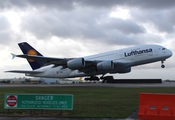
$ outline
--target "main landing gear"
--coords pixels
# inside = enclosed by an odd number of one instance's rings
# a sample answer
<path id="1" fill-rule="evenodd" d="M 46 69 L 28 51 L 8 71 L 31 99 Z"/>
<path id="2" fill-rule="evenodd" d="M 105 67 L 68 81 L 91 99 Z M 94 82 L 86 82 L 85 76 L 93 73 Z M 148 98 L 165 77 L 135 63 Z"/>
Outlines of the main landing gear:
<path id="1" fill-rule="evenodd" d="M 99 81 L 100 79 L 98 77 L 94 76 L 90 76 L 89 78 L 85 78 L 85 81 L 89 81 L 87 80 L 92 81 Z"/>
<path id="2" fill-rule="evenodd" d="M 165 68 L 164 61 L 163 59 L 161 62 L 161 67 L 164 68 Z"/>
<path id="3" fill-rule="evenodd" d="M 98 81 L 100 81 L 101 79 L 102 83 L 107 83 L 107 81 L 112 81 L 113 79 L 114 81 L 113 76 L 106 76 L 104 77 L 105 74 L 103 74 L 100 78 L 96 76 L 91 76 L 87 78 L 85 78 L 85 81 L 95 81 L 93 82 Z"/>
<path id="4" fill-rule="evenodd" d="M 104 75 L 106 74 L 101 74 L 103 75 L 99 78 L 102 80 L 104 79 Z"/>
<path id="5" fill-rule="evenodd" d="M 104 80 L 104 75 L 106 74 L 102 74 L 102 76 L 100 78 L 96 76 L 91 76 L 87 78 L 85 78 L 85 81 L 89 81 L 87 80 L 92 81 L 97 81 Z"/>

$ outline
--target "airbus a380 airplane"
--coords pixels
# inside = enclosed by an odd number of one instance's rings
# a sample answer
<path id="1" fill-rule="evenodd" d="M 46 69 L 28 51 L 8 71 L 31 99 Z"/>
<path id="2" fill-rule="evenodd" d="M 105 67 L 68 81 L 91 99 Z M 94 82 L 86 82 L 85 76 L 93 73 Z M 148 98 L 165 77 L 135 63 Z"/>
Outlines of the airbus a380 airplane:
<path id="1" fill-rule="evenodd" d="M 105 74 L 110 73 L 110 74 L 115 73 L 127 73 L 131 71 L 131 67 L 154 62 L 161 61 L 161 67 L 163 68 L 165 67 L 163 63 L 168 58 L 172 56 L 172 52 L 168 49 L 162 46 L 158 45 L 142 45 L 123 49 L 107 52 L 79 58 L 61 58 L 45 57 L 36 50 L 26 42 L 23 42 L 18 44 L 24 54 L 22 55 L 18 55 L 12 54 L 13 58 L 15 57 L 19 57 L 27 59 L 29 63 L 33 70 L 32 71 L 20 70 L 15 70 L 7 71 L 5 72 L 23 73 L 27 76 L 41 77 L 54 78 L 64 78 L 79 77 L 90 76 L 89 80 L 95 79 L 94 78 L 94 76 L 98 75 L 102 75 L 102 79 Z"/>

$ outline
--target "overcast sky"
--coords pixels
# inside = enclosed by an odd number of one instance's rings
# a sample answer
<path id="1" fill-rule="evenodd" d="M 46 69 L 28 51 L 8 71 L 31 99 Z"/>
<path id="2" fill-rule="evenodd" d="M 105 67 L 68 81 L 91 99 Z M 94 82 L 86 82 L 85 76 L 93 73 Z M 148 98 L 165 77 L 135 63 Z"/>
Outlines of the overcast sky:
<path id="1" fill-rule="evenodd" d="M 13 61 L 10 53 L 21 54 L 21 52 L 17 44 L 20 42 L 26 41 L 33 46 L 45 56 L 65 58 L 68 57 L 81 57 L 97 53 L 144 44 L 158 44 L 170 49 L 174 52 L 175 50 L 174 46 L 175 36 L 175 0 L 0 0 L 0 50 L 1 54 L 0 65 L 0 78 L 23 77 L 23 74 L 4 73 L 4 71 L 17 69 L 18 70 L 32 70 L 25 59 L 15 58 Z M 127 74 L 119 75 L 121 74 L 115 74 L 115 78 L 150 78 L 175 79 L 175 68 L 174 55 L 171 58 L 166 60 L 165 63 L 166 68 L 162 69 L 160 62 L 140 66 L 132 68 L 132 72 Z"/>

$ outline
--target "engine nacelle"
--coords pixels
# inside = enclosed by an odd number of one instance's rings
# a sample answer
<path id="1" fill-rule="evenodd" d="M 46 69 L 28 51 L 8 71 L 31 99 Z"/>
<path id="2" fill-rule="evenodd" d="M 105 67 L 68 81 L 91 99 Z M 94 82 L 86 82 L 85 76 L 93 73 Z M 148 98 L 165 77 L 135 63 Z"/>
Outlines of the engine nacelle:
<path id="1" fill-rule="evenodd" d="M 122 74 L 123 73 L 127 73 L 131 72 L 131 67 L 127 67 L 129 68 L 125 68 L 118 71 L 116 72 Z"/>
<path id="2" fill-rule="evenodd" d="M 114 65 L 113 61 L 104 61 L 97 64 L 97 70 L 100 71 L 110 70 L 114 69 Z"/>
<path id="3" fill-rule="evenodd" d="M 68 61 L 67 63 L 67 67 L 71 69 L 77 69 L 81 68 L 85 66 L 85 62 L 84 58 L 75 58 L 73 59 Z"/>

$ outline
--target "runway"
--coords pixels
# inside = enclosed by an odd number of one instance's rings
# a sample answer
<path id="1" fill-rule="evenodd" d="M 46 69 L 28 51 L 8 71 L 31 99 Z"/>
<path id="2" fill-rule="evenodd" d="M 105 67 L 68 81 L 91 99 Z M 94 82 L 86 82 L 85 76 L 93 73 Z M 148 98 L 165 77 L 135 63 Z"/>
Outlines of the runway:
<path id="1" fill-rule="evenodd" d="M 175 87 L 175 83 L 156 83 L 152 84 L 154 83 L 144 84 L 122 84 L 106 83 L 92 83 L 86 84 L 88 83 L 85 83 L 81 84 L 0 84 L 0 88 L 15 88 L 22 87 L 27 88 L 40 87 L 42 88 L 49 87 L 47 88 L 52 87 L 90 87 L 88 88 L 95 87 L 99 88 L 102 87 L 106 87 L 110 88 L 108 87 L 117 88 L 167 88 L 171 87 L 171 88 Z"/>

